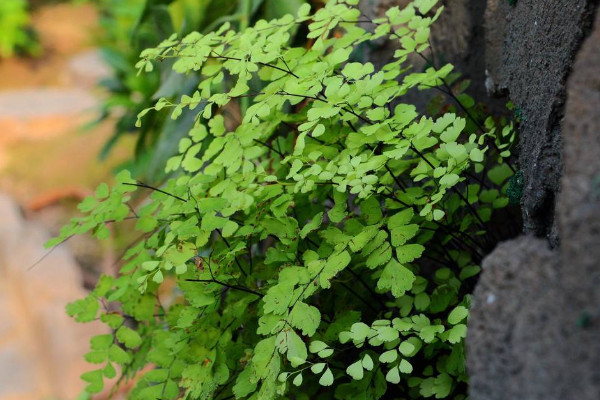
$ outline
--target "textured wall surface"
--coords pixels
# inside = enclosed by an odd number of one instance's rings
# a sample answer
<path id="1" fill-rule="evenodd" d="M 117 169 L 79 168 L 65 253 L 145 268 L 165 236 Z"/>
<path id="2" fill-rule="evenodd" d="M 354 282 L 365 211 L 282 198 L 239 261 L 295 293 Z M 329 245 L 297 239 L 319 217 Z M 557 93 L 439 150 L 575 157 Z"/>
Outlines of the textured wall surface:
<path id="1" fill-rule="evenodd" d="M 488 97 L 485 85 L 485 59 L 486 47 L 484 31 L 484 16 L 487 0 L 453 0 L 440 2 L 445 8 L 438 21 L 432 26 L 431 39 L 433 54 L 428 50 L 425 54 L 429 59 L 434 58 L 437 66 L 441 66 L 447 63 L 451 63 L 455 66 L 455 70 L 463 74 L 463 78 L 471 80 L 469 92 L 476 100 L 485 103 L 489 110 L 495 113 L 501 113 L 505 111 L 506 98 L 500 99 Z M 371 17 L 381 17 L 391 7 L 395 6 L 404 7 L 410 0 L 362 0 L 360 4 L 362 12 Z M 396 48 L 395 43 L 380 43 L 380 47 L 373 49 L 366 49 L 364 58 L 378 65 L 383 65 L 390 60 Z M 420 110 L 424 109 L 434 91 L 421 92 L 414 90 L 405 95 L 402 101 L 416 105 Z M 421 58 L 415 57 L 408 60 L 415 70 L 423 69 L 425 62 Z M 369 28 L 367 23 L 364 28 Z"/>
<path id="2" fill-rule="evenodd" d="M 555 209 L 557 194 L 560 188 L 561 162 L 561 121 L 563 117 L 566 93 L 565 84 L 571 70 L 572 61 L 591 25 L 593 11 L 598 2 L 594 0 L 519 0 L 512 7 L 507 0 L 489 0 L 485 14 L 486 42 L 486 67 L 488 74 L 488 87 L 497 94 L 508 95 L 521 110 L 523 117 L 520 132 L 520 166 L 524 174 L 524 186 L 522 202 L 525 231 L 549 239 L 552 245 L 557 245 L 559 240 L 556 228 Z"/>
<path id="3" fill-rule="evenodd" d="M 470 398 L 474 400 L 539 399 L 545 398 L 547 385 L 556 366 L 549 361 L 544 354 L 544 350 L 553 346 L 561 337 L 554 331 L 553 314 L 558 308 L 555 285 L 559 271 L 559 264 L 546 241 L 530 237 L 522 237 L 502 244 L 483 263 L 484 272 L 475 290 L 468 330 L 467 343 L 468 370 L 470 375 Z"/>
<path id="4" fill-rule="evenodd" d="M 568 81 L 562 129 L 564 167 L 556 215 L 560 247 L 552 251 L 545 240 L 523 237 L 501 245 L 484 261 L 482 277 L 475 291 L 467 341 L 467 357 L 471 380 L 471 400 L 519 398 L 535 400 L 548 399 L 563 399 L 594 400 L 600 398 L 600 272 L 600 168 L 600 10 L 592 31 L 578 53 Z"/>

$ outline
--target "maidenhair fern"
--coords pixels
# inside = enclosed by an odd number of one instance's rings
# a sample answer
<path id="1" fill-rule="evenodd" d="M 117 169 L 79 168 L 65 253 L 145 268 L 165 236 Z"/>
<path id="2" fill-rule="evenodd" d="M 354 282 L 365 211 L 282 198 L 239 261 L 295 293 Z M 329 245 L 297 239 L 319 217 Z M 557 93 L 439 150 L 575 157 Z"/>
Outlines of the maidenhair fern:
<path id="1" fill-rule="evenodd" d="M 103 276 L 91 295 L 70 305 L 68 311 L 82 322 L 101 318 L 115 334 L 94 337 L 86 359 L 99 367 L 83 375 L 89 394 L 102 391 L 104 378 L 137 379 L 131 399 L 294 399 L 465 398 L 467 378 L 464 360 L 464 342 L 473 278 L 478 274 L 481 258 L 494 238 L 487 225 L 494 210 L 508 205 L 502 189 L 513 170 L 506 162 L 514 136 L 511 124 L 499 129 L 491 117 L 480 124 L 462 103 L 467 119 L 450 112 L 436 116 L 420 116 L 414 105 L 403 103 L 403 96 L 411 89 L 438 90 L 460 100 L 451 87 L 452 65 L 432 66 L 421 72 L 412 71 L 407 60 L 428 50 L 430 28 L 442 11 L 435 0 L 415 0 L 403 9 L 391 8 L 385 17 L 367 22 L 357 9 L 358 0 L 330 0 L 313 14 L 305 4 L 297 17 L 288 16 L 235 32 L 226 24 L 211 34 L 193 33 L 180 39 L 174 36 L 141 54 L 140 72 L 153 70 L 155 63 L 174 58 L 173 70 L 202 77 L 195 93 L 178 99 L 162 98 L 138 117 L 141 125 L 146 113 L 169 109 L 174 120 L 192 111 L 196 123 L 166 167 L 173 177 L 158 188 L 131 179 L 127 171 L 118 175 L 115 188 L 103 185 L 79 207 L 88 215 L 74 220 L 51 245 L 79 233 L 93 231 L 99 239 L 109 235 L 106 224 L 135 218 L 143 238 L 127 251 L 118 277 Z M 380 69 L 351 60 L 358 45 L 385 37 L 398 45 L 392 60 Z M 309 47 L 292 47 L 291 32 L 308 27 Z M 138 208 L 129 206 L 133 191 L 152 193 Z M 229 117 L 241 109 L 242 120 Z"/>

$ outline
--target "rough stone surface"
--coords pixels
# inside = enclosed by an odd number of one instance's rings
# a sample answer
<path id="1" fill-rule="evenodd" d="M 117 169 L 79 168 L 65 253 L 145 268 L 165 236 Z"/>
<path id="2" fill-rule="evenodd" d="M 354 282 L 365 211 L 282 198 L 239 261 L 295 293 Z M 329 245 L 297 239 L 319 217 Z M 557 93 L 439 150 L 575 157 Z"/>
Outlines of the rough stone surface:
<path id="1" fill-rule="evenodd" d="M 523 117 L 520 132 L 520 165 L 524 174 L 523 207 L 524 229 L 540 237 L 547 237 L 554 246 L 559 242 L 556 230 L 555 206 L 561 172 L 561 121 L 564 115 L 565 85 L 575 55 L 590 26 L 597 0 L 551 0 L 543 2 L 536 0 L 519 0 L 511 7 L 506 0 L 489 0 L 485 14 L 488 83 L 488 87 L 497 93 L 506 93 L 521 110 Z"/>
<path id="2" fill-rule="evenodd" d="M 551 373 L 556 366 L 539 359 L 546 346 L 552 346 L 556 339 L 547 328 L 548 322 L 552 320 L 552 312 L 556 310 L 555 299 L 557 292 L 554 287 L 559 268 L 556 256 L 550 249 L 546 241 L 530 237 L 522 237 L 502 244 L 484 260 L 482 276 L 476 288 L 470 316 L 467 343 L 468 370 L 470 374 L 470 397 L 474 400 L 537 399 L 536 392 L 543 391 Z"/>
<path id="3" fill-rule="evenodd" d="M 0 335 L 0 398 L 4 400 L 32 400 L 58 398 L 67 400 L 76 398 L 83 386 L 78 376 L 90 368 L 82 358 L 88 349 L 90 336 L 104 332 L 104 328 L 97 324 L 86 325 L 78 324 L 66 315 L 64 308 L 67 303 L 86 295 L 81 286 L 81 276 L 77 265 L 69 253 L 63 248 L 58 248 L 33 269 L 28 269 L 46 253 L 42 245 L 48 238 L 43 229 L 23 219 L 19 209 L 8 197 L 0 194 L 0 213 L 2 220 L 0 227 Z"/>
<path id="4" fill-rule="evenodd" d="M 579 240 L 567 240 L 562 250 L 571 255 L 575 255 L 591 244 L 597 244 L 597 232 L 590 228 L 590 216 L 599 209 L 600 197 L 600 11 L 599 9 L 592 33 L 583 45 L 573 69 L 573 73 L 569 80 L 568 91 L 568 99 L 564 124 L 564 141 L 565 177 L 562 182 L 563 190 L 560 196 L 560 231 L 567 238 L 578 236 Z M 583 253 L 592 254 L 594 247 Z"/>
<path id="5" fill-rule="evenodd" d="M 439 19 L 431 28 L 431 41 L 433 52 L 428 51 L 424 54 L 429 58 L 433 58 L 438 66 L 448 63 L 455 65 L 455 70 L 461 73 L 464 79 L 472 80 L 468 92 L 475 100 L 484 102 L 491 113 L 499 114 L 505 111 L 505 99 L 488 98 L 485 86 L 485 46 L 483 20 L 486 4 L 486 0 L 453 0 L 441 2 L 445 8 Z M 410 0 L 364 0 L 360 3 L 362 12 L 371 17 L 380 17 L 391 7 L 395 6 L 404 7 Z M 380 47 L 372 50 L 367 49 L 365 58 L 377 65 L 381 65 L 390 61 L 397 45 L 392 41 L 385 43 L 381 43 Z M 413 89 L 403 97 L 403 101 L 415 105 L 423 111 L 433 95 L 439 94 L 434 91 L 421 92 Z M 409 61 L 415 71 L 419 71 L 426 65 L 422 58 L 414 56 Z"/>
<path id="6" fill-rule="evenodd" d="M 564 129 L 564 175 L 561 182 L 562 190 L 559 197 L 558 214 L 563 264 L 561 268 L 561 286 L 567 307 L 561 310 L 560 316 L 565 328 L 565 345 L 562 356 L 567 367 L 563 373 L 562 398 L 593 399 L 600 398 L 600 284 L 600 180 L 600 9 L 596 14 L 593 31 L 581 48 L 568 83 L 568 93 Z"/>
<path id="7" fill-rule="evenodd" d="M 562 128 L 564 141 L 564 171 L 557 208 L 558 227 L 561 239 L 559 248 L 551 252 L 544 240 L 524 237 L 500 245 L 484 262 L 482 276 L 475 291 L 467 341 L 467 360 L 471 377 L 470 398 L 476 400 L 519 398 L 531 400 L 554 399 L 596 400 L 600 398 L 600 298 L 600 270 L 598 263 L 600 255 L 600 103 L 600 12 L 598 10 L 592 32 L 581 48 L 568 81 L 565 117 Z"/>

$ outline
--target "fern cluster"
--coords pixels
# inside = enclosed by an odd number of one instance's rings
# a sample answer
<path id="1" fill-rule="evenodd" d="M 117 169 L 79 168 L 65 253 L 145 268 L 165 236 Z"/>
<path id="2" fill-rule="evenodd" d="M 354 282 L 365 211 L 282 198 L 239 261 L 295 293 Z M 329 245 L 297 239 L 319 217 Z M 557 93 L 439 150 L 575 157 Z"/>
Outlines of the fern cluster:
<path id="1" fill-rule="evenodd" d="M 173 120 L 193 112 L 194 125 L 166 166 L 172 178 L 158 188 L 133 180 L 126 171 L 118 175 L 115 188 L 103 185 L 79 206 L 87 216 L 75 219 L 50 246 L 75 234 L 91 231 L 100 239 L 109 235 L 107 224 L 134 218 L 143 237 L 127 251 L 118 277 L 103 276 L 95 290 L 86 298 L 69 305 L 68 312 L 81 322 L 102 319 L 115 333 L 94 337 L 86 359 L 99 367 L 83 375 L 89 394 L 102 391 L 105 378 L 137 379 L 131 399 L 294 399 L 465 398 L 467 383 L 464 359 L 464 342 L 472 284 L 483 255 L 493 240 L 487 226 L 494 210 L 509 205 L 502 188 L 513 173 L 506 161 L 515 135 L 511 125 L 499 128 L 491 117 L 480 124 L 466 95 L 457 95 L 451 86 L 456 77 L 449 65 L 412 71 L 409 60 L 428 50 L 430 27 L 442 12 L 436 0 L 415 0 L 403 9 L 392 7 L 382 19 L 369 20 L 357 10 L 358 0 L 332 0 L 312 14 L 308 5 L 302 6 L 297 16 L 264 21 L 237 33 L 226 24 L 213 33 L 173 37 L 142 53 L 138 68 L 147 72 L 169 57 L 176 72 L 201 77 L 195 93 L 176 99 L 162 98 L 138 116 L 140 125 L 147 113 L 170 111 Z M 453 112 L 421 117 L 414 105 L 402 103 L 403 95 L 413 89 L 438 90 L 458 100 L 466 119 Z M 359 45 L 382 38 L 398 43 L 393 59 L 380 69 L 352 60 Z M 302 28 L 311 42 L 308 47 L 292 47 L 289 37 Z M 139 207 L 130 203 L 139 191 L 152 193 Z"/>

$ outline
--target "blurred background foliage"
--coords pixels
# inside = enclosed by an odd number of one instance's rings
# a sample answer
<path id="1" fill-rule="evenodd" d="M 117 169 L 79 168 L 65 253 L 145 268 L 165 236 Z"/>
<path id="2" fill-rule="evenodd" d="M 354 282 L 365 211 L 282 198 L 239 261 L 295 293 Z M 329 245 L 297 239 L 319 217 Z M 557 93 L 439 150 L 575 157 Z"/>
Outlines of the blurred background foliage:
<path id="1" fill-rule="evenodd" d="M 101 23 L 105 32 L 100 41 L 103 57 L 113 71 L 112 77 L 100 83 L 110 93 L 103 105 L 99 122 L 107 118 L 117 117 L 115 133 L 102 149 L 101 157 L 106 157 L 124 135 L 137 135 L 137 140 L 134 155 L 126 167 L 139 179 L 157 183 L 164 179 L 164 165 L 169 158 L 176 153 L 179 140 L 188 133 L 194 122 L 194 113 L 186 112 L 176 121 L 169 119 L 167 110 L 147 116 L 151 119 L 140 128 L 134 127 L 139 112 L 151 106 L 160 96 L 179 100 L 182 95 L 191 95 L 198 85 L 198 78 L 194 76 L 183 76 L 172 72 L 172 60 L 166 60 L 152 73 L 139 76 L 135 67 L 141 51 L 167 38 L 175 31 L 180 37 L 193 31 L 208 32 L 227 22 L 242 30 L 260 19 L 278 18 L 288 13 L 293 13 L 308 0 L 130 0 L 94 0 L 101 13 Z M 239 115 L 249 105 L 242 100 L 238 110 L 232 111 Z"/>
<path id="2" fill-rule="evenodd" d="M 36 55 L 40 53 L 40 48 L 35 38 L 35 34 L 30 27 L 30 21 L 29 4 L 24 0 L 0 0 L 0 58 L 6 58 L 11 57 L 17 54 L 26 55 Z"/>
<path id="3" fill-rule="evenodd" d="M 102 31 L 96 38 L 102 57 L 111 70 L 111 76 L 98 83 L 107 93 L 102 105 L 100 117 L 90 125 L 94 126 L 108 119 L 116 119 L 114 133 L 101 150 L 100 158 L 105 160 L 121 139 L 128 135 L 136 135 L 135 152 L 123 167 L 127 168 L 139 179 L 159 184 L 165 177 L 163 167 L 168 159 L 176 153 L 179 140 L 188 133 L 193 124 L 193 114 L 189 111 L 176 121 L 170 119 L 166 110 L 148 116 L 151 120 L 139 128 L 135 127 L 138 113 L 151 106 L 160 96 L 175 99 L 193 93 L 198 84 L 198 78 L 194 76 L 183 76 L 172 72 L 172 60 L 166 60 L 154 72 L 140 76 L 135 66 L 142 50 L 154 46 L 175 32 L 180 37 L 194 31 L 208 33 L 227 21 L 237 29 L 244 29 L 260 19 L 270 20 L 288 14 L 294 14 L 301 5 L 309 1 L 316 7 L 324 0 L 102 0 L 0 0 L 0 58 L 19 56 L 40 56 L 43 50 L 31 25 L 31 12 L 37 8 L 54 3 L 93 3 L 99 11 Z M 250 99 L 243 99 L 238 105 L 238 109 L 230 111 L 239 117 L 250 104 Z M 255 89 L 260 90 L 260 81 L 256 81 Z M 297 40 L 307 40 L 298 35 Z"/>

